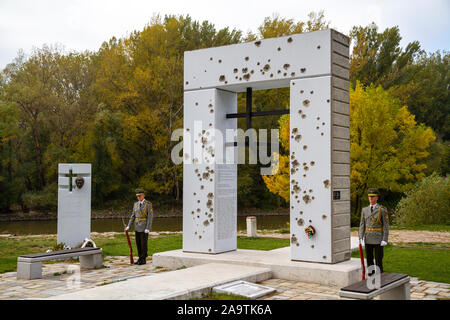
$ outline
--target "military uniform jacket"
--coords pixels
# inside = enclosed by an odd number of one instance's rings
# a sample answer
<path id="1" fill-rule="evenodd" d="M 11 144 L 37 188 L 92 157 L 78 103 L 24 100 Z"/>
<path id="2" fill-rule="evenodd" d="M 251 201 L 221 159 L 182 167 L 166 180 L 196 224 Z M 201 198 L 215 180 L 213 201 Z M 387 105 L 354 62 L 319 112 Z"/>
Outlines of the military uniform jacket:
<path id="1" fill-rule="evenodd" d="M 364 239 L 365 243 L 370 244 L 379 244 L 383 241 L 388 242 L 389 228 L 389 217 L 387 209 L 377 203 L 374 207 L 373 211 L 371 212 L 370 206 L 364 207 L 361 212 L 361 218 L 359 230 L 359 238 Z"/>
<path id="2" fill-rule="evenodd" d="M 151 228 L 153 217 L 152 203 L 144 199 L 143 203 L 135 202 L 133 208 L 133 212 L 131 216 L 128 225 L 129 229 L 134 221 L 134 227 L 136 232 L 144 232 L 146 229 L 151 230 Z"/>

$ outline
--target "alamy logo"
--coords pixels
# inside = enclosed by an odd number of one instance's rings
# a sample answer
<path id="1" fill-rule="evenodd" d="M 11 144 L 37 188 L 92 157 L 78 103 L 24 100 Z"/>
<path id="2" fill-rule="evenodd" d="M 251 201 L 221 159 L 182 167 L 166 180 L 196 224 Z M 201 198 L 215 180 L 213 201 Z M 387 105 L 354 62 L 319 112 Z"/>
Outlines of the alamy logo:
<path id="1" fill-rule="evenodd" d="M 192 133 L 189 129 L 176 129 L 172 134 L 171 141 L 179 141 L 181 137 L 183 140 L 173 147 L 171 154 L 172 161 L 176 164 L 215 164 L 246 164 L 246 159 L 245 154 L 246 138 L 248 139 L 249 153 L 249 164 L 271 165 L 267 167 L 262 167 L 260 171 L 261 175 L 275 175 L 278 171 L 279 137 L 279 129 L 270 129 L 270 144 L 268 141 L 268 129 L 261 129 L 257 130 L 252 128 L 245 131 L 241 129 L 225 129 L 225 137 L 222 131 L 214 128 L 204 129 L 202 121 L 194 121 L 194 129 Z"/>

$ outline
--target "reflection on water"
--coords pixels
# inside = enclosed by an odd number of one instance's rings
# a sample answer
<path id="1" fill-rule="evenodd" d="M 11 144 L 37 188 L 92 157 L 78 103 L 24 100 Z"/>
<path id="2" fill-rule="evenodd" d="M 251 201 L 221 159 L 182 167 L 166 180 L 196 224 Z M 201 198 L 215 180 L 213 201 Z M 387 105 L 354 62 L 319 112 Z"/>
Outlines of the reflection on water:
<path id="1" fill-rule="evenodd" d="M 0 233 L 4 234 L 8 233 L 20 235 L 29 234 L 57 234 L 57 220 L 52 220 L 50 221 L 27 221 L 5 222 L 0 222 Z M 110 231 L 120 232 L 124 230 L 122 219 L 95 219 L 91 221 L 91 231 L 94 232 L 112 232 Z M 159 218 L 155 216 L 152 226 L 152 231 L 182 231 L 182 217 Z M 286 228 L 286 224 L 289 220 L 289 215 L 282 216 L 261 216 L 257 217 L 257 229 L 277 229 Z M 246 230 L 246 217 L 238 217 L 238 230 Z M 124 219 L 125 223 L 127 223 L 129 219 Z"/>

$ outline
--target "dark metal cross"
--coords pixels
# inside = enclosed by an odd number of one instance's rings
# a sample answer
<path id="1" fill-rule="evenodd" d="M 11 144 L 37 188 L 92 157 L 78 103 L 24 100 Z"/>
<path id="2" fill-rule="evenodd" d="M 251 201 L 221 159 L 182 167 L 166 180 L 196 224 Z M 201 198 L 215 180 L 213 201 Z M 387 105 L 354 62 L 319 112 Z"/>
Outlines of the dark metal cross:
<path id="1" fill-rule="evenodd" d="M 291 113 L 289 109 L 281 110 L 274 110 L 266 111 L 252 112 L 252 88 L 246 88 L 246 112 L 242 113 L 238 113 L 226 114 L 226 119 L 233 118 L 246 118 L 246 130 L 252 128 L 252 117 L 259 116 L 279 115 Z M 245 145 L 247 146 L 250 144 L 246 140 Z M 235 142 L 233 146 L 237 146 L 237 142 Z M 271 142 L 266 145 L 271 145 Z"/>
<path id="2" fill-rule="evenodd" d="M 69 174 L 67 174 L 64 176 L 69 177 L 70 185 L 69 183 L 70 191 L 72 191 L 72 178 L 75 177 L 76 177 L 76 175 L 72 173 L 72 169 L 70 169 L 69 172 Z"/>

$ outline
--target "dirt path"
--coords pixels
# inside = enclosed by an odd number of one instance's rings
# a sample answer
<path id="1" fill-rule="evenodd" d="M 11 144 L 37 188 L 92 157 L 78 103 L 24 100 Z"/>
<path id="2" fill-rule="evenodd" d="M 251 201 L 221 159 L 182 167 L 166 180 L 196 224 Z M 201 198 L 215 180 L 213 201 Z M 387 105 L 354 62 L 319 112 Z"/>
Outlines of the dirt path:
<path id="1" fill-rule="evenodd" d="M 450 243 L 450 232 L 425 231 L 403 230 L 390 230 L 389 235 L 389 242 L 393 243 L 397 243 L 428 242 L 439 242 Z M 271 237 L 283 239 L 289 239 L 290 235 L 286 234 L 275 233 L 263 232 L 258 231 L 258 237 Z M 352 237 L 358 236 L 358 231 L 352 231 L 351 234 Z M 246 234 L 242 232 L 238 232 L 240 236 L 245 236 Z"/>

